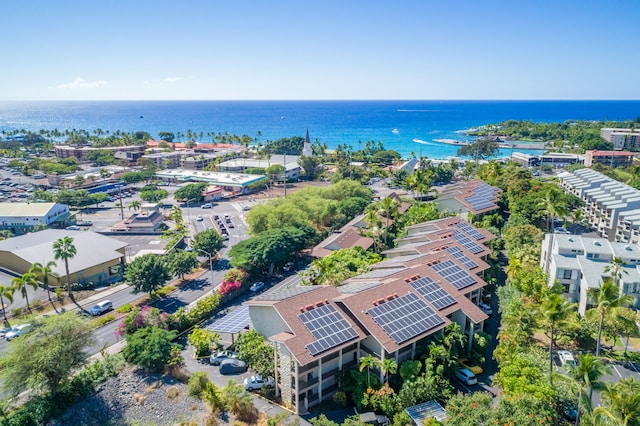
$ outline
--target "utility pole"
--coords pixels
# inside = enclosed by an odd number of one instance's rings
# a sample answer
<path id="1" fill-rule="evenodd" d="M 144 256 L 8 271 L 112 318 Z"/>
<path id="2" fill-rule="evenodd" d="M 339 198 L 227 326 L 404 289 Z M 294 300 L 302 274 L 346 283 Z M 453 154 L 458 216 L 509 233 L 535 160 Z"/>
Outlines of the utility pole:
<path id="1" fill-rule="evenodd" d="M 118 185 L 118 189 L 120 204 L 121 216 L 121 220 L 124 220 L 124 217 L 123 202 L 121 189 L 122 187 L 119 181 L 117 184 Z"/>
<path id="2" fill-rule="evenodd" d="M 284 193 L 284 197 L 286 200 L 287 192 L 287 186 L 286 188 L 287 180 L 287 170 L 286 163 L 287 165 L 286 158 L 286 151 L 284 154 Z"/>
<path id="3" fill-rule="evenodd" d="M 214 280 L 214 276 L 212 264 L 212 254 L 206 251 L 201 249 L 196 249 L 199 251 L 209 256 L 209 262 L 211 274 L 211 281 L 213 284 Z"/>

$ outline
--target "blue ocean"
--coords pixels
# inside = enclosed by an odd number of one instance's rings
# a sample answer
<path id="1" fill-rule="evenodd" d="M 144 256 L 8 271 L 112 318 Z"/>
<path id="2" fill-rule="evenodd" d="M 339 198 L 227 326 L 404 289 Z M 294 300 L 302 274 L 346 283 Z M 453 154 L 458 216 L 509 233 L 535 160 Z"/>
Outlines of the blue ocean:
<path id="1" fill-rule="evenodd" d="M 304 136 L 307 129 L 313 142 L 317 140 L 331 148 L 344 143 L 358 150 L 367 141 L 381 141 L 387 149 L 393 149 L 405 156 L 412 154 L 434 158 L 445 158 L 456 155 L 458 147 L 437 142 L 444 139 L 465 141 L 470 139 L 463 131 L 467 129 L 511 119 L 539 122 L 562 122 L 568 120 L 631 120 L 640 116 L 640 101 L 446 101 L 386 100 L 382 101 L 114 101 L 0 102 L 0 132 L 21 129 L 37 132 L 41 129 L 54 130 L 76 129 L 131 132 L 139 130 L 149 132 L 154 138 L 162 131 L 186 134 L 189 129 L 196 134 L 203 133 L 203 138 L 196 137 L 197 142 L 211 142 L 206 134 L 225 133 L 250 136 L 264 142 L 285 137 Z"/>

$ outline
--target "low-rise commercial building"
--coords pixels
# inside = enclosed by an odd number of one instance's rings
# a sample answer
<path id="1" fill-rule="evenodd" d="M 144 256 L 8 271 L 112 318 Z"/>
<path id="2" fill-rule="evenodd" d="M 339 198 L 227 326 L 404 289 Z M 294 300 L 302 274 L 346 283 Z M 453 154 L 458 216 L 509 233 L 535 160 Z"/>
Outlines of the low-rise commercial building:
<path id="1" fill-rule="evenodd" d="M 63 204 L 52 203 L 0 203 L 0 230 L 7 230 L 15 235 L 26 234 L 42 227 L 65 228 L 70 222 L 71 217 L 68 205 Z"/>
<path id="2" fill-rule="evenodd" d="M 76 255 L 68 260 L 70 279 L 71 283 L 106 285 L 122 279 L 122 273 L 124 269 L 126 243 L 113 238 L 89 231 L 54 230 L 50 229 L 11 238 L 0 241 L 0 267 L 14 272 L 21 275 L 27 272 L 35 262 L 45 265 L 54 259 L 53 243 L 57 240 L 67 236 L 73 238 L 73 244 L 76 249 Z M 57 277 L 49 277 L 50 286 L 60 286 L 66 283 L 66 275 L 65 262 L 60 259 L 52 269 Z"/>
<path id="3" fill-rule="evenodd" d="M 633 163 L 635 154 L 633 152 L 625 151 L 606 151 L 593 150 L 585 152 L 585 160 L 584 162 L 585 166 L 590 167 L 596 164 L 600 164 L 608 166 L 612 168 L 616 168 L 620 167 L 625 168 L 630 167 Z"/>

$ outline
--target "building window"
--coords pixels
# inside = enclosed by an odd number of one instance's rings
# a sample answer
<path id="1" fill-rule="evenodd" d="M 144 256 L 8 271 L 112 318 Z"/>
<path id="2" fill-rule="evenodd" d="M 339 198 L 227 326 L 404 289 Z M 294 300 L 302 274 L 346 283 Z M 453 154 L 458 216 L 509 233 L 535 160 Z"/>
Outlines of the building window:
<path id="1" fill-rule="evenodd" d="M 563 277 L 563 279 L 571 279 L 572 273 L 572 271 L 570 270 L 564 270 Z"/>

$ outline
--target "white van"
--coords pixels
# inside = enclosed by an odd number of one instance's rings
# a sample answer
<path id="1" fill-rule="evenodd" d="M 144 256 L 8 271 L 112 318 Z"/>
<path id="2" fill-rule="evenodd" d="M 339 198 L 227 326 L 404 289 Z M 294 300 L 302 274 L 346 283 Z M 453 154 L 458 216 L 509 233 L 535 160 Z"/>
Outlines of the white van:
<path id="1" fill-rule="evenodd" d="M 112 302 L 108 300 L 105 300 L 98 303 L 89 310 L 89 313 L 93 316 L 98 316 L 112 309 L 113 307 Z"/>
<path id="2" fill-rule="evenodd" d="M 477 384 L 477 378 L 469 369 L 465 368 L 461 368 L 461 369 L 456 370 L 455 375 L 456 378 L 462 382 L 467 385 L 473 385 Z"/>
<path id="3" fill-rule="evenodd" d="M 576 366 L 576 362 L 571 352 L 564 350 L 560 350 L 557 352 L 560 360 L 561 364 L 563 367 L 568 364 L 574 367 Z"/>

